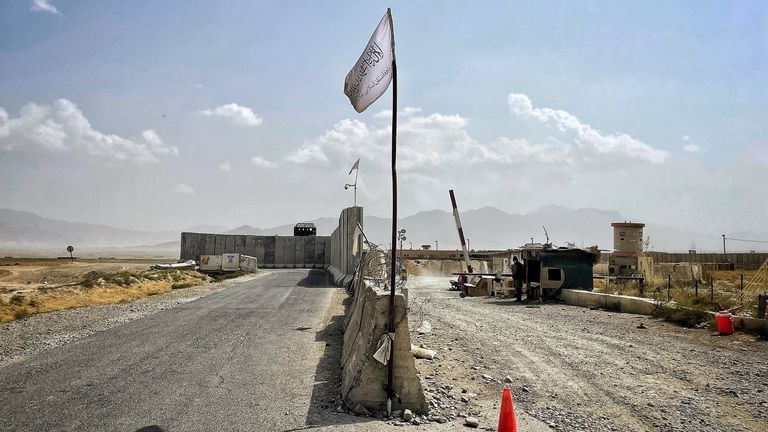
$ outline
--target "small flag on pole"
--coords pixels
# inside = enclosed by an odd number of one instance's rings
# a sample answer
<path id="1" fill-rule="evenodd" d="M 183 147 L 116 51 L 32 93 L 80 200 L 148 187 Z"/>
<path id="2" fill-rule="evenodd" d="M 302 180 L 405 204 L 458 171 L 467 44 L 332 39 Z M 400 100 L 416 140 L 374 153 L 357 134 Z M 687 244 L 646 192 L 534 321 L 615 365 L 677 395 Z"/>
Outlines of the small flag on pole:
<path id="1" fill-rule="evenodd" d="M 392 65 L 394 57 L 394 44 L 392 20 L 389 9 L 377 26 L 365 49 L 354 66 L 346 76 L 344 86 L 344 91 L 354 108 L 358 113 L 362 112 L 386 91 L 392 79 Z"/>
<path id="2" fill-rule="evenodd" d="M 358 170 L 359 169 L 359 165 L 360 159 L 358 159 L 354 164 L 350 170 L 348 175 L 352 175 L 351 174 L 354 170 Z"/>

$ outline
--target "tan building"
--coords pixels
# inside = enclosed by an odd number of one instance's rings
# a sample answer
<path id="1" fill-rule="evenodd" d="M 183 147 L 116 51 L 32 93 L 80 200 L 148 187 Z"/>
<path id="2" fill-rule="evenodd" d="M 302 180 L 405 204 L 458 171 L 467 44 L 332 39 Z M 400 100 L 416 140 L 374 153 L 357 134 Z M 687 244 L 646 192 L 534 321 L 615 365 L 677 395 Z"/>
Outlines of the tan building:
<path id="1" fill-rule="evenodd" d="M 643 229 L 646 225 L 642 223 L 623 222 L 611 223 L 614 230 L 614 252 L 610 255 L 608 273 L 612 276 L 639 277 L 652 278 L 653 274 L 653 263 L 652 258 L 644 256 L 643 251 Z"/>

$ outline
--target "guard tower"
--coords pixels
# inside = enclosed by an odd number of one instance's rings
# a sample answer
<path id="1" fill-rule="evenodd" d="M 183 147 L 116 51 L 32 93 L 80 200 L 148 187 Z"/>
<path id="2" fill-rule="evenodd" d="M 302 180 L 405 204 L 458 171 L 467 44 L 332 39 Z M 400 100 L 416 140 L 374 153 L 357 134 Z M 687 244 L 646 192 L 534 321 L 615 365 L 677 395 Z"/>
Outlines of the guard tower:
<path id="1" fill-rule="evenodd" d="M 297 223 L 294 228 L 294 236 L 315 236 L 317 231 L 315 225 L 312 223 Z"/>
<path id="2" fill-rule="evenodd" d="M 652 277 L 653 266 L 652 265 L 652 258 L 643 256 L 643 233 L 644 223 L 625 222 L 611 223 L 614 230 L 614 238 L 613 245 L 614 251 L 611 255 L 609 261 L 609 275 L 621 277 L 643 277 L 648 278 Z"/>

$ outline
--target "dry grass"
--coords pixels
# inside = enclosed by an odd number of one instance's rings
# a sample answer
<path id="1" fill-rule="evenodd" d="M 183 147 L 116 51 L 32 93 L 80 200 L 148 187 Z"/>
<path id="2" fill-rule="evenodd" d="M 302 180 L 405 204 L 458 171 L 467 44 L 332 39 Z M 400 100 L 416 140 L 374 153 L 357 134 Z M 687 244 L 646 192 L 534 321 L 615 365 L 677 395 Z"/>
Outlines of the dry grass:
<path id="1" fill-rule="evenodd" d="M 716 271 L 710 272 L 714 285 L 714 292 L 710 289 L 709 280 L 698 282 L 698 296 L 695 295 L 696 289 L 693 281 L 671 280 L 671 288 L 668 294 L 667 279 L 659 278 L 645 282 L 644 297 L 667 301 L 669 295 L 677 303 L 685 306 L 704 310 L 729 309 L 742 304 L 740 284 L 741 274 L 744 274 L 744 285 L 754 276 L 755 271 L 736 271 Z M 607 288 L 604 280 L 597 278 L 594 282 L 594 292 L 599 292 L 632 296 L 640 296 L 638 281 L 630 281 L 622 283 L 611 282 Z M 743 299 L 744 303 L 749 303 L 751 299 Z"/>
<path id="2" fill-rule="evenodd" d="M 18 290 L 9 296 L 0 297 L 0 323 L 24 318 L 33 314 L 80 307 L 128 302 L 178 289 L 207 283 L 209 279 L 206 276 L 193 271 L 171 271 L 148 270 L 140 272 L 121 271 L 117 272 L 106 272 L 92 271 L 86 274 L 80 282 L 54 286 L 40 286 L 32 289 Z"/>

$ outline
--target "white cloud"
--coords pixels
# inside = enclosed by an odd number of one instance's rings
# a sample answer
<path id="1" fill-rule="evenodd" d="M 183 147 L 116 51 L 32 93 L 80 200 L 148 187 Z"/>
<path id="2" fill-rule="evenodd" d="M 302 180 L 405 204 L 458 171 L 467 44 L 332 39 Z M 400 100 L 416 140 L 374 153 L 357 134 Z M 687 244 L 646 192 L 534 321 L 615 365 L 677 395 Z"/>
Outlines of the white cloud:
<path id="1" fill-rule="evenodd" d="M 683 145 L 683 150 L 690 153 L 695 153 L 703 151 L 703 150 L 699 145 L 691 143 Z"/>
<path id="2" fill-rule="evenodd" d="M 53 5 L 47 0 L 32 0 L 30 10 L 34 12 L 42 12 L 54 14 L 61 14 L 61 12 Z"/>
<path id="3" fill-rule="evenodd" d="M 416 114 L 422 112 L 422 108 L 418 107 L 406 107 L 398 112 L 398 116 L 405 117 L 411 116 Z M 373 115 L 376 118 L 392 118 L 392 110 L 383 110 Z"/>
<path id="4" fill-rule="evenodd" d="M 502 136 L 483 143 L 470 133 L 472 121 L 460 114 L 420 113 L 402 118 L 398 126 L 397 163 L 404 211 L 415 211 L 445 206 L 444 191 L 457 187 L 467 193 L 467 209 L 487 205 L 505 206 L 507 193 L 519 198 L 526 208 L 556 202 L 577 207 L 584 206 L 585 201 L 597 206 L 611 195 L 609 191 L 636 186 L 637 175 L 625 180 L 626 172 L 664 172 L 665 164 L 658 163 L 666 154 L 623 134 L 602 134 L 579 122 L 574 116 L 559 114 L 558 123 L 567 133 L 559 134 L 533 115 L 545 116 L 531 107 L 523 118 L 545 133 L 538 137 L 538 131 L 517 136 Z M 389 125 L 381 125 L 375 120 L 367 123 L 357 119 L 343 119 L 318 136 L 310 139 L 284 157 L 293 164 L 297 176 L 318 175 L 330 182 L 345 183 L 350 161 L 360 157 L 365 167 L 360 174 L 358 198 L 372 208 L 387 208 L 390 186 L 391 131 Z M 595 194 L 583 194 L 591 188 L 598 190 Z M 612 146 L 605 150 L 599 146 Z"/>
<path id="5" fill-rule="evenodd" d="M 555 126 L 559 132 L 572 135 L 572 140 L 577 147 L 594 155 L 621 155 L 636 159 L 643 159 L 653 163 L 663 163 L 669 156 L 668 152 L 654 148 L 647 144 L 624 133 L 605 133 L 593 128 L 589 124 L 583 123 L 575 116 L 565 111 L 548 108 L 534 108 L 530 99 L 526 95 L 511 93 L 508 97 L 508 103 L 511 113 L 516 116 L 535 120 L 541 123 Z"/>
<path id="6" fill-rule="evenodd" d="M 416 114 L 422 112 L 422 108 L 418 107 L 405 107 L 402 112 L 402 114 L 408 116 Z"/>
<path id="7" fill-rule="evenodd" d="M 275 163 L 267 160 L 259 156 L 255 156 L 251 158 L 251 163 L 256 166 L 260 168 L 264 168 L 266 169 L 273 168 L 277 165 Z"/>
<path id="8" fill-rule="evenodd" d="M 218 165 L 218 169 L 223 172 L 230 172 L 231 170 L 231 165 L 227 162 L 225 162 Z"/>
<path id="9" fill-rule="evenodd" d="M 685 135 L 680 138 L 684 141 L 690 141 L 690 137 L 689 135 Z"/>
<path id="10" fill-rule="evenodd" d="M 233 103 L 230 103 L 213 108 L 199 111 L 198 114 L 210 117 L 218 117 L 226 119 L 235 124 L 243 126 L 258 126 L 263 123 L 263 119 L 250 108 Z"/>
<path id="11" fill-rule="evenodd" d="M 194 189 L 187 185 L 183 183 L 179 183 L 181 184 L 177 184 L 170 188 L 170 191 L 174 193 L 185 195 L 194 195 L 195 193 Z"/>
<path id="12" fill-rule="evenodd" d="M 488 145 L 483 145 L 470 136 L 467 130 L 467 119 L 457 114 L 450 115 L 435 113 L 429 115 L 409 117 L 398 126 L 398 168 L 403 172 L 413 172 L 437 174 L 479 166 L 518 166 L 530 161 L 549 162 L 562 161 L 565 154 L 561 151 L 544 152 L 548 145 L 534 145 L 523 139 L 502 138 Z M 368 166 L 373 166 L 383 170 L 389 168 L 390 158 L 391 132 L 389 126 L 379 127 L 370 126 L 359 120 L 343 119 L 322 135 L 309 141 L 286 156 L 286 160 L 298 164 L 324 166 L 354 159 L 358 157 L 369 162 Z"/>
<path id="13" fill-rule="evenodd" d="M 139 162 L 156 162 L 159 156 L 178 155 L 177 147 L 165 145 L 156 132 L 150 129 L 142 131 L 139 137 L 129 139 L 113 134 L 108 134 L 95 130 L 76 104 L 66 99 L 58 99 L 51 105 L 26 104 L 20 111 L 19 117 L 10 119 L 6 110 L 0 106 L 0 150 L 12 151 L 17 149 L 30 151 L 35 150 L 57 153 L 69 152 L 84 155 L 91 159 L 109 163 L 116 163 L 128 161 Z"/>

